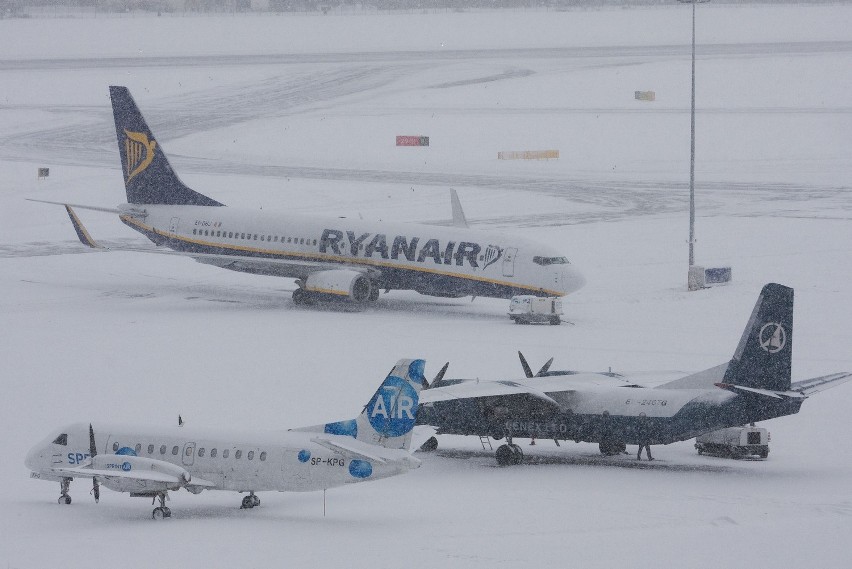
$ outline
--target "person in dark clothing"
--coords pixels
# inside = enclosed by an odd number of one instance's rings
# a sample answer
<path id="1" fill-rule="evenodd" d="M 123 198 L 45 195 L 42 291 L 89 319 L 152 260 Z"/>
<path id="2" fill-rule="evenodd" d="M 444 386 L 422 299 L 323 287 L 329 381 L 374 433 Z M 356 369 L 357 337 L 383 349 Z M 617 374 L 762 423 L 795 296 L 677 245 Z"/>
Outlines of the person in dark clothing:
<path id="1" fill-rule="evenodd" d="M 641 454 L 644 447 L 646 450 L 647 456 L 647 460 L 651 461 L 654 460 L 651 454 L 650 443 L 644 442 L 639 444 L 637 455 L 637 460 L 641 460 Z"/>
<path id="2" fill-rule="evenodd" d="M 646 450 L 647 456 L 647 460 L 650 461 L 654 460 L 651 455 L 650 442 L 649 444 L 650 434 L 650 426 L 648 423 L 648 419 L 643 412 L 640 414 L 639 437 L 639 447 L 637 453 L 637 460 L 641 460 L 641 454 L 644 447 Z"/>

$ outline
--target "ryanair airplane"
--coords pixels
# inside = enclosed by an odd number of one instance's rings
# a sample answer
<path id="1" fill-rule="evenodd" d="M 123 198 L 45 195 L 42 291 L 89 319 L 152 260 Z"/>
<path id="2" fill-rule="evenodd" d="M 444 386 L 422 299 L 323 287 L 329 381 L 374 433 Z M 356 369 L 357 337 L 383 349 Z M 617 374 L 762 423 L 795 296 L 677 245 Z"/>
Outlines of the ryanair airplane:
<path id="1" fill-rule="evenodd" d="M 69 485 L 74 478 L 92 478 L 94 499 L 99 502 L 100 484 L 116 492 L 128 492 L 132 496 L 160 500 L 152 515 L 155 520 L 170 517 L 172 512 L 165 504 L 169 492 L 183 488 L 196 495 L 206 490 L 227 490 L 246 493 L 240 508 L 252 508 L 260 505 L 257 491 L 312 491 L 385 478 L 407 472 L 420 466 L 420 461 L 411 455 L 412 432 L 418 409 L 418 395 L 424 382 L 424 361 L 403 359 L 397 363 L 356 419 L 268 434 L 224 432 L 184 427 L 169 429 L 136 428 L 126 425 L 100 426 L 96 435 L 92 425 L 76 424 L 58 429 L 30 450 L 24 461 L 33 479 L 60 482 L 59 503 L 70 504 Z"/>
<path id="2" fill-rule="evenodd" d="M 90 247 L 104 249 L 87 232 L 72 207 L 117 213 L 122 222 L 168 250 L 153 250 L 158 253 L 186 255 L 200 262 L 236 271 L 295 278 L 299 287 L 292 295 L 297 304 L 341 299 L 362 306 L 378 299 L 379 290 L 413 290 L 425 295 L 448 297 L 478 296 L 508 298 L 514 295 L 563 296 L 581 288 L 586 280 L 563 254 L 547 246 L 516 237 L 468 229 L 457 196 L 452 192 L 454 225 L 449 227 L 330 218 L 231 208 L 184 185 L 173 170 L 126 87 L 112 86 L 110 92 L 128 202 L 114 209 L 63 203 L 82 243 Z M 109 249 L 148 252 L 152 250 L 113 247 Z"/>

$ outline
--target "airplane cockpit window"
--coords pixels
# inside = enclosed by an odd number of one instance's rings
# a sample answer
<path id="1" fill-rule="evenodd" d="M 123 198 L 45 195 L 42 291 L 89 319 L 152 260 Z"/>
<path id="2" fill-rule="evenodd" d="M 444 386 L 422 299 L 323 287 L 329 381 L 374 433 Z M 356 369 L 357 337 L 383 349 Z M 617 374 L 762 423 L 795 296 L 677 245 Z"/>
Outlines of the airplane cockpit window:
<path id="1" fill-rule="evenodd" d="M 555 264 L 570 264 L 566 257 L 552 257 L 534 256 L 533 259 L 534 263 L 544 266 Z"/>
<path id="2" fill-rule="evenodd" d="M 58 436 L 53 442 L 53 444 L 55 444 L 65 446 L 67 445 L 67 439 L 68 435 L 64 433 Z"/>

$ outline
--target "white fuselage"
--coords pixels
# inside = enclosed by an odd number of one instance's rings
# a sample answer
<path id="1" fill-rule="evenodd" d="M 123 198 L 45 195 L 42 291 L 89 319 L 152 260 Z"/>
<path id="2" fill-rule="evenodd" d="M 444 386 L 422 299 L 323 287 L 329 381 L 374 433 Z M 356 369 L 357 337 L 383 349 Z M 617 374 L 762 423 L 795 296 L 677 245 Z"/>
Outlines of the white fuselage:
<path id="1" fill-rule="evenodd" d="M 562 296 L 577 290 L 585 284 L 583 275 L 552 247 L 513 236 L 461 228 L 286 214 L 221 207 L 128 204 L 123 206 L 122 221 L 157 243 L 179 251 L 250 257 L 258 263 L 230 262 L 226 259 L 199 260 L 234 270 L 298 278 L 303 278 L 313 270 L 337 266 L 368 272 L 379 288 L 411 290 L 438 296 L 484 296 L 508 298 L 516 294 L 535 294 L 541 296 Z M 288 261 L 264 267 L 263 260 Z"/>
<path id="2" fill-rule="evenodd" d="M 178 466 L 190 473 L 193 481 L 202 480 L 213 484 L 202 487 L 189 484 L 186 489 L 197 491 L 207 488 L 242 492 L 255 491 L 309 491 L 326 489 L 351 483 L 380 479 L 402 473 L 419 466 L 420 461 L 412 457 L 407 450 L 369 446 L 369 452 L 383 460 L 351 459 L 311 441 L 318 433 L 288 431 L 272 432 L 262 435 L 218 432 L 180 427 L 159 430 L 118 426 L 99 425 L 96 432 L 97 454 L 111 455 L 132 452 L 137 456 L 167 462 Z M 53 469 L 78 466 L 85 463 L 89 457 L 89 442 L 88 425 L 76 424 L 58 431 L 31 449 L 25 462 L 33 478 L 56 480 L 60 478 Z M 341 438 L 347 445 L 360 444 L 347 436 L 322 434 L 327 439 Z M 61 434 L 67 434 L 65 444 L 54 443 Z"/>

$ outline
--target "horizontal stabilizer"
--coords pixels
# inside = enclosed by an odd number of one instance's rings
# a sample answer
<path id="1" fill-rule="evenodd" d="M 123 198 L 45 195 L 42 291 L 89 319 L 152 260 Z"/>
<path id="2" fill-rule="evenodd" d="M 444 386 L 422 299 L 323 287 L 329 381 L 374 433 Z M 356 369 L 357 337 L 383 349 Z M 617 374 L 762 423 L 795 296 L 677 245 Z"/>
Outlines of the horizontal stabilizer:
<path id="1" fill-rule="evenodd" d="M 314 437 L 311 441 L 328 449 L 341 454 L 349 459 L 365 459 L 381 463 L 385 463 L 386 459 L 380 456 L 368 447 L 377 448 L 373 445 L 359 444 L 357 440 L 353 439 L 345 442 L 341 441 L 334 441 L 321 437 Z"/>
<path id="2" fill-rule="evenodd" d="M 79 240 L 86 246 L 97 249 L 103 249 L 103 247 L 94 240 L 88 232 L 82 222 L 70 206 L 65 205 L 65 208 L 71 221 Z"/>
<path id="3" fill-rule="evenodd" d="M 852 373 L 845 372 L 828 375 L 809 379 L 796 382 L 791 385 L 791 390 L 798 392 L 805 396 L 810 396 L 810 395 L 836 386 L 846 382 L 852 380 Z"/>

